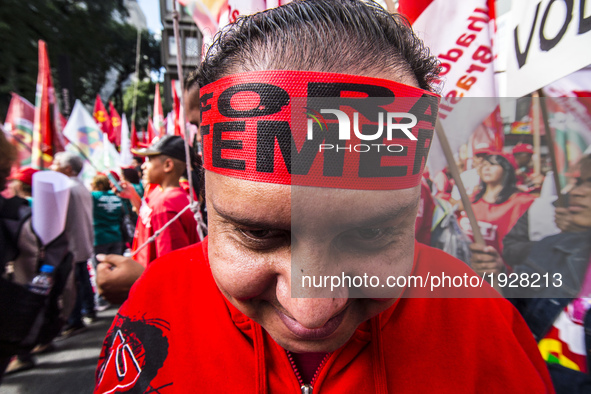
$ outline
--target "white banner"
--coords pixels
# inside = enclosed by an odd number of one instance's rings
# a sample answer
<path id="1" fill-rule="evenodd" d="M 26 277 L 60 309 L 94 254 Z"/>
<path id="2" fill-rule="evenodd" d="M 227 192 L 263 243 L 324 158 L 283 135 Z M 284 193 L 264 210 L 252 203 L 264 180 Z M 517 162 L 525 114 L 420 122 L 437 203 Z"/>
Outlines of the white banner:
<path id="1" fill-rule="evenodd" d="M 509 24 L 510 48 L 507 65 L 507 96 L 512 97 L 521 97 L 545 86 L 556 80 L 591 64 L 591 1 L 585 0 L 513 0 Z"/>
<path id="2" fill-rule="evenodd" d="M 35 232 L 39 237 L 44 245 L 48 245 L 53 240 L 64 231 L 70 194 L 70 189 L 72 182 L 66 175 L 53 171 L 39 171 L 34 174 L 32 179 L 33 183 L 32 193 L 35 204 L 32 205 L 32 225 Z"/>
<path id="3" fill-rule="evenodd" d="M 432 54 L 438 57 L 441 62 L 442 71 L 440 75 L 443 85 L 441 92 L 442 98 L 439 110 L 439 116 L 453 152 L 457 152 L 461 144 L 467 143 L 470 135 L 476 128 L 495 108 L 498 102 L 494 78 L 494 57 L 492 45 L 492 23 L 486 0 L 465 0 L 460 2 L 445 0 L 433 0 L 413 23 L 413 28 L 431 50 Z M 447 163 L 438 140 L 435 135 L 428 160 L 429 171 L 434 175 L 442 170 Z M 465 98 L 489 98 L 475 100 Z"/>

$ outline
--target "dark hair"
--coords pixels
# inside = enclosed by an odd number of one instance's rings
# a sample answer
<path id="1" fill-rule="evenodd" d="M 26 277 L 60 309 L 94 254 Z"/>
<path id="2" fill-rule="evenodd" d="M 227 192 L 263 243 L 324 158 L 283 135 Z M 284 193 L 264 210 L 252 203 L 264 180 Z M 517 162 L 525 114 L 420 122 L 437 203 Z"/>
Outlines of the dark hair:
<path id="1" fill-rule="evenodd" d="M 122 174 L 124 179 L 133 184 L 139 184 L 140 182 L 139 174 L 136 168 L 122 168 Z"/>
<path id="2" fill-rule="evenodd" d="M 198 78 L 198 74 L 197 70 L 192 70 L 188 75 L 184 81 L 184 90 L 187 92 L 194 88 L 199 86 L 198 83 L 199 83 Z"/>
<path id="3" fill-rule="evenodd" d="M 108 191 L 111 189 L 110 182 L 107 176 L 103 174 L 98 174 L 93 178 L 92 183 L 93 188 L 97 190 L 98 191 Z"/>
<path id="4" fill-rule="evenodd" d="M 22 192 L 29 196 L 32 195 L 32 185 L 26 183 L 20 180 L 19 180 L 21 191 L 22 189 Z"/>
<path id="5" fill-rule="evenodd" d="M 195 152 L 191 146 L 191 156 L 190 154 L 191 162 L 191 169 L 190 174 L 194 189 L 198 196 L 202 199 L 205 197 L 204 176 L 204 172 L 202 164 L 202 158 Z M 187 171 L 185 170 L 182 176 L 188 179 Z"/>
<path id="6" fill-rule="evenodd" d="M 503 176 L 502 180 L 503 188 L 497 196 L 495 200 L 495 204 L 501 204 L 505 202 L 514 194 L 519 191 L 516 187 L 516 175 L 514 167 L 506 158 L 501 155 L 493 154 L 485 157 L 484 160 L 494 165 L 500 165 L 503 169 Z M 476 195 L 473 202 L 479 201 L 484 195 L 488 186 L 481 180 L 480 183 L 480 190 Z"/>
<path id="7" fill-rule="evenodd" d="M 390 14 L 379 5 L 371 0 L 296 0 L 286 5 L 249 16 L 239 17 L 235 24 L 225 27 L 215 38 L 197 72 L 197 78 L 201 87 L 228 75 L 243 72 L 269 70 L 300 70 L 345 73 L 372 76 L 384 71 L 397 73 L 401 76 L 413 76 L 421 89 L 434 90 L 432 84 L 438 77 L 439 63 L 436 57 L 431 56 L 429 50 L 413 32 L 407 20 L 401 14 Z"/>

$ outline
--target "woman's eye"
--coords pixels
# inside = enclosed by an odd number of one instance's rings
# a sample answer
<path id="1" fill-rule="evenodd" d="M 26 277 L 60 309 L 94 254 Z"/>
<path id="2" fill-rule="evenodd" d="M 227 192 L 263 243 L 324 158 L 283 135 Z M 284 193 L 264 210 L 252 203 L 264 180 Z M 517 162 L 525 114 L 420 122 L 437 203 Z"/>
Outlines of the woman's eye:
<path id="1" fill-rule="evenodd" d="M 289 232 L 281 230 L 269 229 L 251 229 L 235 228 L 236 231 L 241 239 L 241 241 L 245 246 L 254 250 L 269 250 L 287 245 L 290 243 L 290 237 Z"/>
<path id="2" fill-rule="evenodd" d="M 359 228 L 348 231 L 340 237 L 340 244 L 343 248 L 354 251 L 377 251 L 387 246 L 392 242 L 395 241 L 397 237 L 395 229 L 391 227 L 384 228 Z"/>
<path id="3" fill-rule="evenodd" d="M 357 230 L 357 233 L 360 239 L 366 240 L 370 240 L 375 239 L 381 236 L 385 232 L 381 229 L 377 228 L 363 228 L 365 229 L 361 229 Z"/>
<path id="4" fill-rule="evenodd" d="M 273 235 L 271 230 L 249 230 L 239 229 L 240 232 L 246 236 L 250 238 L 257 239 L 264 239 L 269 238 Z"/>

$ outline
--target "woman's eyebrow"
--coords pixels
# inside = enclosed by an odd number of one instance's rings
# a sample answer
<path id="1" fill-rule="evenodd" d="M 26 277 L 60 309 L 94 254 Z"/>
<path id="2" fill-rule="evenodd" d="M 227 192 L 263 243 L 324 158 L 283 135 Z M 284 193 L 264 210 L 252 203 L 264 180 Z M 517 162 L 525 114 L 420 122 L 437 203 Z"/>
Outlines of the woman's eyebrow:
<path id="1" fill-rule="evenodd" d="M 403 205 L 398 206 L 393 208 L 389 207 L 380 211 L 372 212 L 372 216 L 355 222 L 351 222 L 347 224 L 347 227 L 374 227 L 391 221 L 404 214 L 409 211 L 412 211 L 416 206 L 418 204 L 419 196 L 417 196 L 416 200 L 410 201 Z"/>
<path id="2" fill-rule="evenodd" d="M 219 207 L 215 203 L 211 203 L 213 208 L 217 214 L 228 222 L 236 225 L 261 229 L 290 229 L 290 223 L 287 224 L 287 226 L 279 222 L 276 218 L 272 218 L 268 220 L 260 219 L 255 219 L 248 217 L 241 216 L 225 211 Z"/>
<path id="3" fill-rule="evenodd" d="M 417 195 L 415 199 L 409 200 L 395 207 L 389 206 L 380 209 L 374 207 L 369 215 L 359 220 L 354 220 L 338 225 L 341 228 L 375 227 L 391 221 L 404 214 L 415 209 L 421 196 Z M 218 215 L 230 223 L 241 226 L 263 229 L 279 229 L 292 230 L 292 221 L 290 217 L 289 223 L 283 223 L 276 218 L 262 219 L 257 219 L 226 211 L 212 202 L 212 206 Z"/>

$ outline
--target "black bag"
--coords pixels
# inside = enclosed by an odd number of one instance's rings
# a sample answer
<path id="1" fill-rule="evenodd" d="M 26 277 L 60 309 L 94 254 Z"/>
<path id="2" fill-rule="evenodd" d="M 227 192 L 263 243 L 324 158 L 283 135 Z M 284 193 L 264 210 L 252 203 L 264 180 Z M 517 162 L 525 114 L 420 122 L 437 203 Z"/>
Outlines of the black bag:
<path id="1" fill-rule="evenodd" d="M 0 277 L 0 357 L 4 357 L 13 355 L 25 350 L 32 349 L 35 345 L 44 321 L 45 311 L 49 297 L 36 294 L 29 291 L 24 287 Z"/>
<path id="2" fill-rule="evenodd" d="M 0 357 L 10 356 L 20 352 L 29 350 L 39 343 L 47 343 L 58 335 L 64 323 L 59 316 L 60 310 L 58 300 L 64 289 L 71 270 L 73 257 L 68 248 L 68 241 L 64 232 L 49 244 L 43 247 L 38 238 L 32 231 L 22 231 L 27 226 L 31 226 L 31 212 L 25 200 L 18 198 L 8 200 L 0 198 L 0 244 L 2 248 L 0 259 L 0 275 L 5 272 L 6 265 L 10 260 L 16 264 L 32 264 L 37 274 L 42 264 L 54 266 L 53 280 L 54 284 L 49 295 L 45 296 L 30 292 L 25 285 L 13 282 L 9 277 L 0 277 Z M 19 245 L 27 244 L 31 248 L 36 249 L 32 252 L 19 250 Z M 23 243 L 21 237 L 31 237 L 35 238 Z M 34 261 L 18 261 L 20 257 Z"/>

